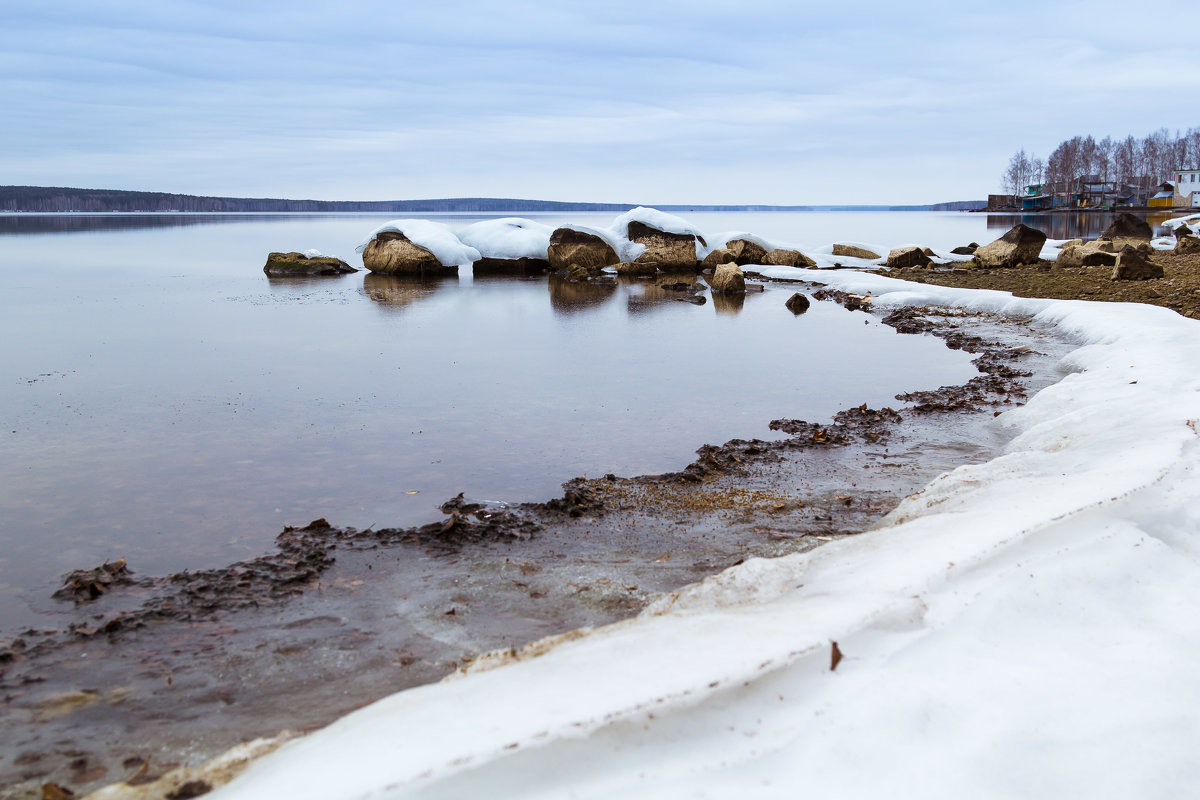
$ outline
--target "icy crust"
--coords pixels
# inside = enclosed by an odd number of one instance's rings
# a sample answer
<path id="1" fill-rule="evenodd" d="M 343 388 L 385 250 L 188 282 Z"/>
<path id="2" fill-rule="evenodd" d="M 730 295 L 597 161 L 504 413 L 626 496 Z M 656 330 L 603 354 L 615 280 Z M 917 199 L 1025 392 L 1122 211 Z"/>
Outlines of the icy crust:
<path id="1" fill-rule="evenodd" d="M 523 258 L 546 259 L 553 228 L 532 220 L 511 217 L 483 221 L 472 224 L 459 231 L 458 238 L 464 245 L 474 248 L 483 258 L 508 259 L 519 259 Z"/>
<path id="2" fill-rule="evenodd" d="M 900 505 L 876 530 L 804 553 L 769 561 L 752 560 L 661 599 L 636 619 L 548 643 L 522 658 L 492 658 L 503 666 L 387 697 L 269 755 L 214 796 L 316 798 L 515 796 L 527 797 L 800 796 L 971 798 L 1038 796 L 1183 797 L 1200 782 L 1194 743 L 1200 740 L 1200 684 L 1194 674 L 1200 642 L 1200 375 L 1200 324 L 1159 307 L 1014 298 L 1010 294 L 935 287 L 870 274 L 788 269 L 789 275 L 872 296 L 879 307 L 937 304 L 1018 315 L 1079 342 L 1062 366 L 1072 374 L 996 420 L 1016 436 L 1001 457 L 944 474 Z M 844 657 L 832 672 L 832 641 Z"/>
<path id="3" fill-rule="evenodd" d="M 415 244 L 426 249 L 436 257 L 443 266 L 469 267 L 473 262 L 479 260 L 481 256 L 478 250 L 463 243 L 454 233 L 450 227 L 440 223 L 418 219 L 397 219 L 384 224 L 377 228 L 356 247 L 356 252 L 361 253 L 371 241 L 382 232 L 396 232 L 401 233 Z"/>

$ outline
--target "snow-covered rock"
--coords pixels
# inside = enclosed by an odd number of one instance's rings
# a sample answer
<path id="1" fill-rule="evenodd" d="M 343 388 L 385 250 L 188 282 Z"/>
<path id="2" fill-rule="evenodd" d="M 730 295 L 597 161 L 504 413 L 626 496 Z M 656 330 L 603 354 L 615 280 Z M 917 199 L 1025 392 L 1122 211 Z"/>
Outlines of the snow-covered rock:
<path id="1" fill-rule="evenodd" d="M 621 261 L 618 253 L 623 244 L 603 231 L 583 226 L 571 225 L 561 227 L 553 231 L 548 246 L 548 259 L 551 267 L 555 269 L 568 269 L 575 266 L 591 269 L 597 269 L 616 264 Z"/>
<path id="2" fill-rule="evenodd" d="M 364 266 L 373 271 L 388 272 L 419 272 L 434 266 L 453 267 L 468 267 L 481 257 L 479 251 L 463 243 L 448 226 L 433 221 L 418 219 L 399 219 L 387 223 L 375 229 L 355 250 L 363 254 Z M 419 251 L 427 252 L 431 259 Z"/>

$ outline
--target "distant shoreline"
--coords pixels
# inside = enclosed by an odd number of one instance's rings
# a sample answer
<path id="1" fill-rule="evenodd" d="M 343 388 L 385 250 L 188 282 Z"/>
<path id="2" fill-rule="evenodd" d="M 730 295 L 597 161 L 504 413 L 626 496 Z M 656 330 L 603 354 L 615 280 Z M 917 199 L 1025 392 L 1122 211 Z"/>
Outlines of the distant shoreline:
<path id="1" fill-rule="evenodd" d="M 135 191 L 60 187 L 0 186 L 0 213 L 380 213 L 512 213 L 623 212 L 636 208 L 637 204 L 550 201 L 509 198 L 454 198 L 384 201 L 332 201 L 271 198 L 238 198 Z M 738 205 L 656 204 L 652 207 L 671 212 L 792 212 L 815 211 L 963 211 L 986 207 L 986 201 L 956 201 L 925 205 L 784 205 L 748 204 Z"/>

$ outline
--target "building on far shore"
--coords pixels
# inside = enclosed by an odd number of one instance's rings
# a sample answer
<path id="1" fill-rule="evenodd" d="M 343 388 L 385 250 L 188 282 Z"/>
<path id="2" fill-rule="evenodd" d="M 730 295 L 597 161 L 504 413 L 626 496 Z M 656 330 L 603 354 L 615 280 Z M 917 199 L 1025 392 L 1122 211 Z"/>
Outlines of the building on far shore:
<path id="1" fill-rule="evenodd" d="M 1158 191 L 1148 199 L 1148 206 L 1153 207 L 1170 207 L 1174 205 L 1175 186 L 1168 182 L 1164 182 L 1157 187 Z"/>
<path id="2" fill-rule="evenodd" d="M 1172 206 L 1177 207 L 1200 207 L 1200 169 L 1181 169 L 1176 172 L 1176 181 L 1172 196 Z"/>

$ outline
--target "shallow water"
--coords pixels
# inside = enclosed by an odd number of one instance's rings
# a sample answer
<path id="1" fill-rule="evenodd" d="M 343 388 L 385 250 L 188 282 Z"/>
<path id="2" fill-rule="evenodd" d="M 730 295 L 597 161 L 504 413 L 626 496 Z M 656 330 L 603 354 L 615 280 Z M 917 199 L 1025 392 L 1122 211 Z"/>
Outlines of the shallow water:
<path id="1" fill-rule="evenodd" d="M 593 292 L 548 280 L 460 278 L 421 284 L 362 273 L 338 278 L 270 282 L 260 270 L 267 251 L 317 248 L 359 264 L 352 247 L 385 218 L 376 215 L 254 217 L 133 217 L 54 218 L 16 215 L 0 224 L 0 333 L 7 344 L 0 353 L 0 632 L 44 620 L 58 608 L 49 597 L 65 571 L 124 556 L 143 575 L 214 566 L 266 551 L 282 526 L 324 516 L 338 525 L 406 526 L 438 517 L 437 505 L 460 491 L 475 499 L 513 502 L 554 497 L 562 480 L 578 474 L 639 474 L 680 468 L 700 443 L 767 435 L 766 421 L 783 416 L 821 420 L 850 405 L 893 405 L 895 393 L 964 381 L 974 373 L 967 356 L 926 337 L 899 336 L 874 320 L 820 302 L 799 319 L 782 307 L 793 288 L 774 285 L 740 303 L 683 304 L 642 283 Z M 894 244 L 921 240 L 939 248 L 987 238 L 984 214 L 830 213 L 689 215 L 703 230 L 749 230 L 766 237 L 820 246 L 840 239 Z M 605 225 L 612 215 L 540 216 L 548 224 L 567 219 Z M 47 229 L 46 219 L 68 220 L 67 230 Z M 464 225 L 479 216 L 438 217 Z"/>

